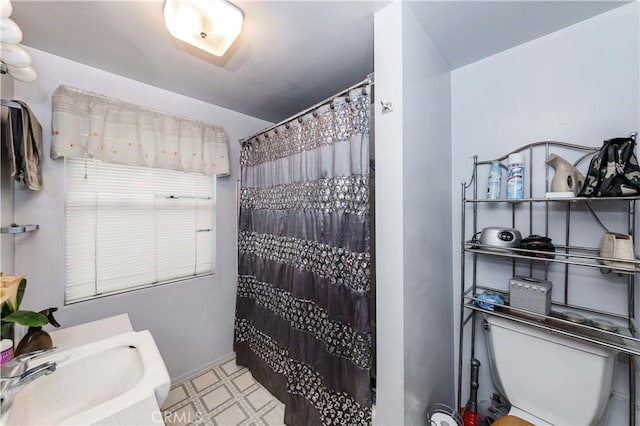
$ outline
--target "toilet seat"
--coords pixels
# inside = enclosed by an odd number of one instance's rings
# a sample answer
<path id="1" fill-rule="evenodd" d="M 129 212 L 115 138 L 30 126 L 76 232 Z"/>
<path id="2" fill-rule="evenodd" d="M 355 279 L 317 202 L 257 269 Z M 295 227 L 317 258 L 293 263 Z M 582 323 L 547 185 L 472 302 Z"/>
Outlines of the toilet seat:
<path id="1" fill-rule="evenodd" d="M 541 419 L 514 406 L 513 405 L 508 414 L 514 416 L 518 417 L 531 423 L 537 426 L 554 426 L 548 423 Z"/>

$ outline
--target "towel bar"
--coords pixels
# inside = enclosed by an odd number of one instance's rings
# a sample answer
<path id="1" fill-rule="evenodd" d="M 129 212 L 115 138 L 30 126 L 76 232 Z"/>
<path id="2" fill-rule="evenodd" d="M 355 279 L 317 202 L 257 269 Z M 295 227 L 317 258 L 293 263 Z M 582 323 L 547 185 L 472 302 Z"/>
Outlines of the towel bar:
<path id="1" fill-rule="evenodd" d="M 17 234 L 35 231 L 35 230 L 39 229 L 39 225 L 20 225 L 12 224 L 7 227 L 0 227 L 0 234 Z"/>

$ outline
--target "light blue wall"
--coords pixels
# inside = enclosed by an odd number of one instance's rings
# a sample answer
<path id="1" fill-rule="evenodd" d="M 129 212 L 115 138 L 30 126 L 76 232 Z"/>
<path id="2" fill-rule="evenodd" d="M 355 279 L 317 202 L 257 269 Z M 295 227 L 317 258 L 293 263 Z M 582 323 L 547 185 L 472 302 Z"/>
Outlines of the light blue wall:
<path id="1" fill-rule="evenodd" d="M 377 423 L 381 425 L 424 425 L 427 408 L 436 402 L 453 405 L 453 327 L 451 315 L 452 298 L 451 219 L 450 75 L 447 65 L 406 4 L 396 2 L 379 12 L 375 20 L 376 124 L 376 193 L 377 251 L 378 373 Z M 380 101 L 394 103 L 394 112 L 381 114 Z"/>
<path id="2" fill-rule="evenodd" d="M 640 53 L 639 2 L 615 9 L 572 26 L 452 71 L 452 136 L 453 180 L 450 188 L 453 193 L 453 252 L 456 301 L 459 295 L 459 252 L 460 230 L 457 219 L 460 213 L 459 193 L 461 180 L 469 181 L 472 169 L 471 155 L 479 154 L 481 160 L 493 159 L 527 143 L 543 140 L 555 140 L 599 147 L 605 139 L 625 135 L 640 128 Z M 601 274 L 595 269 L 571 267 L 570 303 L 591 306 L 612 312 L 626 313 L 626 288 L 616 277 Z M 602 231 L 583 207 L 576 205 L 572 210 L 571 240 L 574 245 L 599 247 Z M 478 276 L 483 284 L 506 288 L 512 270 L 492 262 L 481 262 Z M 511 211 L 497 206 L 480 206 L 479 226 L 502 226 L 511 224 Z M 482 330 L 478 329 L 478 356 L 482 362 L 480 381 L 480 399 L 488 399 L 492 386 Z M 625 212 L 607 209 L 598 214 L 613 231 L 625 233 L 626 223 Z M 552 210 L 549 236 L 556 240 L 564 241 L 564 209 L 556 214 Z M 554 282 L 553 299 L 560 300 L 563 293 L 563 267 L 556 265 L 550 268 L 550 279 Z M 606 424 L 627 424 L 625 403 L 614 400 L 612 416 Z M 534 166 L 537 172 L 534 188 L 540 194 L 544 192 L 544 164 L 541 158 Z M 616 390 L 627 394 L 625 373 L 626 365 L 620 362 Z M 486 190 L 488 167 L 479 172 L 479 193 L 482 198 Z M 544 233 L 544 218 L 534 213 L 534 233 Z M 468 351 L 463 378 L 464 402 L 468 394 Z M 528 235 L 528 219 L 518 220 L 524 236 Z M 459 306 L 454 303 L 454 317 L 457 323 Z M 471 217 L 467 214 L 467 226 L 471 225 Z"/>
<path id="3" fill-rule="evenodd" d="M 0 226 L 5 227 L 14 222 L 14 194 L 13 181 L 10 176 L 8 154 L 6 146 L 3 142 L 0 148 Z M 4 234 L 0 234 L 0 271 L 8 275 L 13 274 L 14 270 L 15 239 L 14 235 Z M 0 90 L 2 99 L 13 99 L 13 79 L 7 74 L 1 74 Z M 2 106 L 1 110 L 2 130 L 3 134 L 0 137 L 4 141 L 7 136 L 3 133 L 7 131 L 6 122 L 8 118 L 8 108 Z"/>
<path id="4" fill-rule="evenodd" d="M 374 64 L 375 70 L 375 123 L 376 199 L 375 207 L 376 225 L 376 260 L 377 370 L 377 425 L 395 425 L 404 424 L 404 313 L 404 243 L 403 186 L 403 95 L 402 64 L 402 5 L 397 1 L 375 14 Z M 380 102 L 392 102 L 395 108 L 393 112 L 382 114 Z"/>
<path id="5" fill-rule="evenodd" d="M 406 3 L 403 12 L 403 132 L 404 256 L 405 420 L 406 425 L 425 425 L 425 412 L 435 402 L 453 405 L 453 325 L 450 313 L 452 304 L 451 211 L 451 157 L 450 74 L 448 66 L 411 11 L 410 3 Z"/>
<path id="6" fill-rule="evenodd" d="M 15 95 L 29 104 L 43 126 L 44 142 L 43 168 L 45 189 L 40 193 L 16 189 L 15 216 L 19 222 L 40 224 L 41 229 L 31 235 L 16 239 L 15 273 L 26 273 L 29 282 L 24 307 L 28 309 L 41 309 L 51 306 L 61 307 L 57 317 L 62 326 L 70 326 L 122 313 L 128 313 L 135 330 L 150 330 L 173 378 L 180 377 L 232 352 L 237 266 L 237 248 L 236 180 L 239 176 L 239 139 L 251 135 L 271 123 L 113 74 L 34 49 L 29 49 L 36 69 L 41 70 L 38 80 L 32 83 L 15 83 Z M 216 216 L 216 275 L 209 276 L 84 302 L 64 306 L 64 212 L 63 161 L 49 158 L 50 142 L 51 94 L 60 83 L 224 126 L 229 139 L 232 176 L 217 179 Z"/>

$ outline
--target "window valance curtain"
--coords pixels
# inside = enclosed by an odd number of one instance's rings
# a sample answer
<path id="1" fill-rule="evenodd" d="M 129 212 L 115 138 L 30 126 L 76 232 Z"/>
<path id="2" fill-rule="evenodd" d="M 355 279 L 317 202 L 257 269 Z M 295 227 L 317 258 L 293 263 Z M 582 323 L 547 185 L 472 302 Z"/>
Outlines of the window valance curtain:
<path id="1" fill-rule="evenodd" d="M 67 86 L 58 86 L 52 97 L 52 134 L 51 157 L 55 159 L 63 157 L 94 158 L 107 162 L 135 166 L 140 166 L 224 176 L 229 175 L 228 141 L 224 130 L 221 126 L 183 117 Z"/>

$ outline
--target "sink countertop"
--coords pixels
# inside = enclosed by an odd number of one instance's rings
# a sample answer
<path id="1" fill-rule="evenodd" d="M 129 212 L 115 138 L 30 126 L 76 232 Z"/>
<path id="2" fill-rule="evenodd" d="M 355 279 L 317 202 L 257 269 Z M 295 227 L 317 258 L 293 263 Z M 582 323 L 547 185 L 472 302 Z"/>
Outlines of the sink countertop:
<path id="1" fill-rule="evenodd" d="M 54 345 L 62 349 L 68 349 L 100 340 L 120 334 L 133 331 L 133 328 L 127 313 L 115 316 L 74 326 L 63 328 L 49 332 Z"/>
<path id="2" fill-rule="evenodd" d="M 64 350 L 90 343 L 124 333 L 134 331 L 127 313 L 111 317 L 49 332 L 54 345 Z M 153 395 L 93 424 L 95 425 L 124 426 L 164 425 L 159 407 Z"/>

